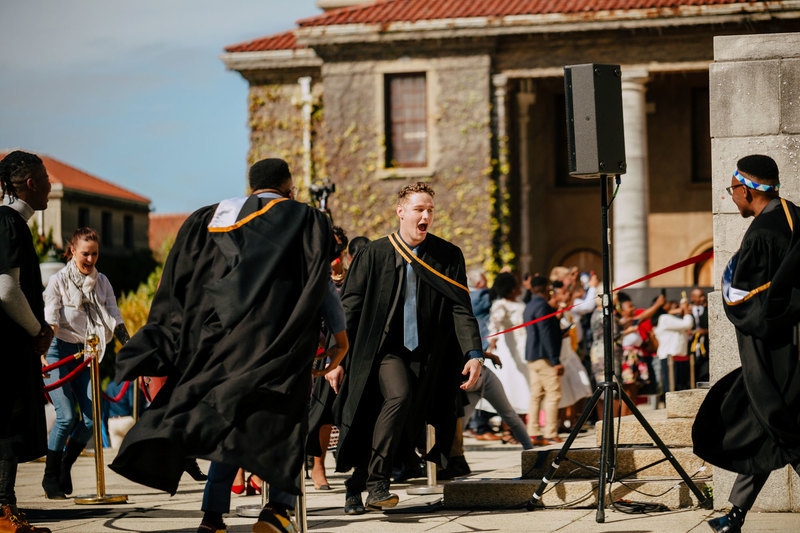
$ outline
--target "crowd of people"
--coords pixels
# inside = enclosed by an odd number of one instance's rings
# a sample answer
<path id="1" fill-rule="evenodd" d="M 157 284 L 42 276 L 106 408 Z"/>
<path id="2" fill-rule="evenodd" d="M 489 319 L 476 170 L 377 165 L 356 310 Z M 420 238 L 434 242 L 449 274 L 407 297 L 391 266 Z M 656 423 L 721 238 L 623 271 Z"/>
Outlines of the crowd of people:
<path id="1" fill-rule="evenodd" d="M 348 472 L 343 512 L 350 515 L 395 507 L 399 501 L 390 484 L 422 475 L 422 461 L 437 463 L 442 480 L 469 474 L 462 437 L 502 441 L 526 449 L 563 442 L 559 435 L 572 430 L 596 384 L 605 379 L 604 333 L 598 276 L 575 267 L 554 267 L 548 275 L 522 275 L 503 269 L 490 283 L 482 270 L 468 271 L 460 248 L 430 232 L 434 219 L 434 188 L 423 181 L 402 187 L 395 200 L 398 231 L 373 241 L 361 236 L 348 240 L 345 230 L 332 226 L 326 213 L 294 200 L 296 191 L 288 165 L 281 159 L 263 159 L 249 168 L 250 194 L 199 209 L 182 225 L 169 256 L 145 326 L 129 338 L 108 280 L 96 270 L 99 236 L 89 228 L 78 228 L 69 244 L 71 259 L 44 290 L 26 221 L 46 206 L 51 184 L 40 158 L 17 150 L 0 162 L 4 202 L 0 212 L 0 331 L 15 356 L 3 361 L 17 378 L 0 389 L 0 530 L 21 533 L 50 531 L 30 524 L 16 505 L 14 483 L 18 463 L 46 456 L 43 487 L 48 498 L 61 499 L 71 492 L 70 468 L 88 439 L 92 426 L 91 393 L 84 377 L 51 393 L 57 420 L 47 439 L 42 403 L 44 380 L 54 384 L 77 363 L 43 375 L 42 368 L 81 351 L 88 336 L 97 337 L 102 346 L 115 335 L 123 345 L 116 359 L 116 384 L 146 376 L 159 383 L 139 421 L 115 433 L 123 437 L 110 469 L 131 480 L 172 494 L 196 457 L 210 460 L 198 533 L 224 532 L 232 494 L 269 484 L 269 498 L 252 529 L 256 532 L 293 532 L 298 529 L 291 516 L 297 496 L 303 493 L 302 469 L 309 456 L 315 490 L 330 490 L 324 463 L 334 424 L 338 432 L 336 471 Z M 670 302 L 663 292 L 640 310 L 626 292 L 613 293 L 611 358 L 614 378 L 634 401 L 650 395 L 659 407 L 666 391 L 688 388 L 708 379 L 708 319 L 705 293 L 698 287 Z M 787 463 L 799 468 L 796 423 L 758 432 L 759 416 L 745 419 L 755 445 L 771 459 L 740 461 L 725 445 L 702 448 L 710 458 L 740 473 L 732 499 L 734 510 L 711 526 L 720 531 L 737 531 L 770 470 Z M 783 212 L 790 228 L 778 256 L 792 265 L 797 258 L 789 244 L 797 208 L 777 196 L 777 170 L 762 160 L 741 160 L 731 188 L 745 187 L 738 205 L 742 214 L 777 224 Z M 743 351 L 743 364 L 752 365 L 771 353 L 786 357 L 787 348 L 751 339 L 761 318 L 779 312 L 774 322 L 782 327 L 795 312 L 790 296 L 752 312 L 747 306 L 730 311 Z M 751 289 L 734 261 L 725 306 L 737 306 L 763 292 L 772 277 L 785 288 L 792 281 L 780 271 L 762 275 L 768 283 Z M 728 430 L 730 405 L 716 392 L 703 406 L 704 417 L 722 412 L 704 445 Z M 711 390 L 734 390 L 740 406 L 752 401 L 739 373 Z M 783 413 L 780 393 L 762 406 L 768 414 Z M 776 376 L 762 366 L 757 388 Z M 783 369 L 791 379 L 798 370 L 796 357 Z M 428 424 L 434 428 L 433 447 L 426 439 Z M 615 403 L 613 412 L 626 415 L 624 405 Z M 755 258 L 740 259 L 758 271 Z M 493 412 L 503 421 L 493 428 Z"/>

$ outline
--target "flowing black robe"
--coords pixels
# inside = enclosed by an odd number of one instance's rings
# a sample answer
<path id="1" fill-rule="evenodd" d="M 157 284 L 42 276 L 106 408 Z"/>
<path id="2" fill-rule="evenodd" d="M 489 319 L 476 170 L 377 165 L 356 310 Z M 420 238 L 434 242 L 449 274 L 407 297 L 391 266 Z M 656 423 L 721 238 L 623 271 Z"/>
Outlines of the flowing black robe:
<path id="1" fill-rule="evenodd" d="M 33 351 L 30 335 L 0 308 L 0 338 L 3 344 L 0 360 L 2 367 L 2 377 L 0 381 L 0 447 L 8 448 L 3 452 L 16 456 L 19 462 L 25 462 L 46 455 L 46 423 L 44 407 L 45 400 L 40 358 Z M 22 216 L 8 206 L 0 206 L 0 273 L 16 267 L 20 269 L 19 279 L 21 289 L 35 316 L 44 324 L 44 308 L 42 294 L 42 284 L 38 258 L 35 252 L 29 228 Z"/>
<path id="2" fill-rule="evenodd" d="M 710 390 L 697 415 L 692 433 L 695 454 L 715 465 L 743 474 L 765 473 L 800 459 L 800 365 L 798 359 L 797 324 L 800 319 L 800 208 L 787 201 L 787 206 L 794 230 L 790 228 L 783 206 L 777 201 L 769 204 L 749 226 L 739 251 L 728 268 L 732 271 L 731 286 L 744 291 L 753 291 L 748 299 L 732 303 L 724 301 L 726 314 L 735 327 L 742 366 L 720 379 Z"/>
<path id="3" fill-rule="evenodd" d="M 328 259 L 333 241 L 326 215 L 296 201 L 278 201 L 264 213 L 269 201 L 251 195 L 237 216 L 242 226 L 222 232 L 210 232 L 208 226 L 216 206 L 202 208 L 191 215 L 183 225 L 167 260 L 147 323 L 117 355 L 117 381 L 148 375 L 167 375 L 166 384 L 126 437 L 110 468 L 129 479 L 174 494 L 183 469 L 184 456 L 193 456 L 246 468 L 281 490 L 299 494 L 298 475 L 301 471 L 311 368 L 320 326 L 319 313 L 329 279 Z"/>
<path id="4" fill-rule="evenodd" d="M 406 428 L 408 436 L 420 435 L 426 421 L 436 427 L 436 447 L 428 454 L 431 459 L 438 460 L 443 452 L 447 456 L 453 439 L 456 419 L 461 405 L 460 385 L 466 352 L 481 349 L 481 341 L 477 322 L 473 315 L 466 283 L 465 263 L 460 249 L 445 240 L 429 234 L 420 258 L 435 270 L 462 285 L 464 289 L 457 287 L 416 263 L 412 263 L 419 280 L 417 303 L 421 358 L 412 362 L 410 368 L 416 379 L 416 388 Z M 396 307 L 403 305 L 401 294 L 405 262 L 386 237 L 372 242 L 354 258 L 342 290 L 342 301 L 347 320 L 347 333 L 351 349 L 344 362 L 345 376 L 333 408 L 340 430 L 337 458 L 337 471 L 344 471 L 363 463 L 370 453 L 372 432 L 381 402 L 380 393 L 369 382 L 375 380 L 375 363 L 389 332 L 389 322 Z M 316 407 L 324 405 L 324 399 Z"/>

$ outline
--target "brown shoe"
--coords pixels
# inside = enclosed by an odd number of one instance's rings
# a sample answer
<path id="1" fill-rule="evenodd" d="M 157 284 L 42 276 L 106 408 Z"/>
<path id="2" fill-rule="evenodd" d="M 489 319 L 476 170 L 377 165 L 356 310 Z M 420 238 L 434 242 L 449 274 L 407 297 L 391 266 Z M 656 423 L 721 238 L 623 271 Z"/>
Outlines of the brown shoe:
<path id="1" fill-rule="evenodd" d="M 540 435 L 536 436 L 530 436 L 533 446 L 545 446 L 550 444 L 549 440 Z"/>
<path id="2" fill-rule="evenodd" d="M 493 441 L 502 440 L 502 436 L 494 433 L 488 432 L 485 433 L 476 435 L 475 437 L 477 440 L 486 441 Z"/>
<path id="3" fill-rule="evenodd" d="M 23 512 L 19 510 L 16 506 L 3 505 L 1 509 L 0 520 L 0 533 L 51 533 L 51 529 L 32 526 L 27 520 Z"/>

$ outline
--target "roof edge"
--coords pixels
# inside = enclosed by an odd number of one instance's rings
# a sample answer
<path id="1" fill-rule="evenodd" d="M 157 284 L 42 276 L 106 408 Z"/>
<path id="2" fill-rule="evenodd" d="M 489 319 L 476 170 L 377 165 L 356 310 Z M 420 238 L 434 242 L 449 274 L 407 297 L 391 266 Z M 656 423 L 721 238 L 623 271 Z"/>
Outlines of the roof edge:
<path id="1" fill-rule="evenodd" d="M 569 14 L 558 13 L 493 17 L 474 17 L 450 19 L 432 19 L 413 22 L 367 23 L 320 26 L 301 26 L 294 31 L 298 44 L 311 47 L 316 45 L 358 41 L 401 40 L 408 39 L 411 33 L 428 33 L 460 31 L 465 34 L 493 35 L 515 33 L 553 33 L 610 29 L 660 27 L 682 25 L 694 25 L 775 18 L 781 18 L 794 12 L 795 16 L 800 14 L 800 0 L 786 0 L 779 2 L 772 1 L 740 3 L 708 6 L 682 6 L 678 8 L 654 8 L 630 10 L 593 11 L 588 19 L 587 13 Z M 364 39 L 369 34 L 372 38 Z"/>

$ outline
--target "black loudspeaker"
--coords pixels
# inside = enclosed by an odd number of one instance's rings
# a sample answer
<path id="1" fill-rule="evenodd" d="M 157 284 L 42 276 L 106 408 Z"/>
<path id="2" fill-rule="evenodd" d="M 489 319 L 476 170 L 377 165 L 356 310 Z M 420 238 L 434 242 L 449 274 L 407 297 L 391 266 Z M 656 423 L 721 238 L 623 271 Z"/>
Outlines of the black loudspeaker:
<path id="1" fill-rule="evenodd" d="M 564 66 L 565 80 L 566 108 L 570 175 L 579 178 L 595 178 L 601 175 L 617 175 L 626 173 L 621 85 L 621 73 L 619 65 L 584 64 Z"/>

